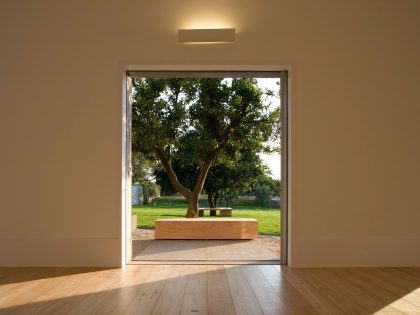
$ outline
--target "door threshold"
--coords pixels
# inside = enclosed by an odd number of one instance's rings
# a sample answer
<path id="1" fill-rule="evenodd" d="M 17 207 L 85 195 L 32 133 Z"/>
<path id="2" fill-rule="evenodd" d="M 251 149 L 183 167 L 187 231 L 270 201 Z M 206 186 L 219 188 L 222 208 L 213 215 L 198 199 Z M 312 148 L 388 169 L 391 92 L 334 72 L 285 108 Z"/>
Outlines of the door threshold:
<path id="1" fill-rule="evenodd" d="M 133 260 L 126 265 L 280 265 L 280 260 Z"/>

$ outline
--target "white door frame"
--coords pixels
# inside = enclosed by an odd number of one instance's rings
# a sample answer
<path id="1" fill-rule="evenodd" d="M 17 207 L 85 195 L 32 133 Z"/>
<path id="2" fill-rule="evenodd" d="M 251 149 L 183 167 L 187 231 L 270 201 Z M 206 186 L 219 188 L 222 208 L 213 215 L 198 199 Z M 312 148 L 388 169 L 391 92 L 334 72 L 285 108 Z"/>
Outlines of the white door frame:
<path id="1" fill-rule="evenodd" d="M 122 219 L 122 250 L 121 254 L 123 266 L 131 262 L 132 258 L 131 217 L 131 105 L 131 101 L 128 96 L 131 89 L 131 81 L 128 72 L 169 72 L 173 71 L 198 72 L 202 71 L 213 72 L 282 72 L 281 83 L 282 133 L 282 146 L 287 149 L 282 151 L 282 163 L 281 167 L 282 171 L 281 177 L 282 185 L 280 193 L 282 205 L 281 212 L 281 223 L 282 231 L 286 231 L 286 237 L 281 237 L 281 264 L 286 265 L 289 263 L 289 259 L 291 252 L 291 180 L 291 111 L 291 66 L 269 65 L 136 65 L 124 67 L 123 73 L 122 128 Z"/>
<path id="2" fill-rule="evenodd" d="M 131 85 L 131 80 L 125 70 L 123 74 L 122 95 L 122 164 L 122 194 L 121 199 L 122 203 L 121 238 L 122 243 L 121 246 L 121 266 L 124 266 L 132 261 L 132 247 L 131 224 L 131 211 L 132 206 L 131 199 L 131 177 L 132 173 L 131 164 L 131 101 L 130 97 Z"/>

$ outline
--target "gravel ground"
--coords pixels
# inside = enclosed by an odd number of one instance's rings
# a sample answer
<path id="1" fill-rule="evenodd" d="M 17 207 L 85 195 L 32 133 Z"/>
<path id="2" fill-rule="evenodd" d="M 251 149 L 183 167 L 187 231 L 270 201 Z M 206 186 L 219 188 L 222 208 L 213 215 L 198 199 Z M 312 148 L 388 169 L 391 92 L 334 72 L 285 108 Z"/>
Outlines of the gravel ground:
<path id="1" fill-rule="evenodd" d="M 280 256 L 280 236 L 263 235 L 259 235 L 259 239 L 258 241 L 260 242 L 274 253 L 279 256 Z M 133 240 L 150 240 L 154 239 L 154 230 L 152 229 L 136 229 L 136 231 L 132 233 L 132 236 Z"/>

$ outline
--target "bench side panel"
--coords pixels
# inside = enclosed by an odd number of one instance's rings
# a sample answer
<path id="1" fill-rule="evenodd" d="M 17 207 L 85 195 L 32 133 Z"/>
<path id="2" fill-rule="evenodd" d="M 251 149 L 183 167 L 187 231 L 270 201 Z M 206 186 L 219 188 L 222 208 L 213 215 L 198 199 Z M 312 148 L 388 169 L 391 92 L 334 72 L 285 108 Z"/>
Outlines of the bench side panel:
<path id="1" fill-rule="evenodd" d="M 155 239 L 258 239 L 258 221 L 202 221 L 198 220 L 188 219 L 184 221 L 155 221 Z"/>

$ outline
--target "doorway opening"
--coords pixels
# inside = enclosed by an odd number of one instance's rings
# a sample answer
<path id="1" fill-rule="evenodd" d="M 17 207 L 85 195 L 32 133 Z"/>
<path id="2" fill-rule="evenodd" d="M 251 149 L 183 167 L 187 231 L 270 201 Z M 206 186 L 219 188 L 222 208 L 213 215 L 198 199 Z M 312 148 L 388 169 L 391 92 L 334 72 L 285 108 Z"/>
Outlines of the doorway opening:
<path id="1" fill-rule="evenodd" d="M 287 140 L 288 82 L 287 71 L 223 71 L 131 71 L 127 73 L 126 134 L 126 212 L 129 216 L 126 221 L 131 228 L 127 228 L 127 261 L 134 263 L 235 263 L 258 263 L 265 264 L 286 263 L 287 243 Z"/>

